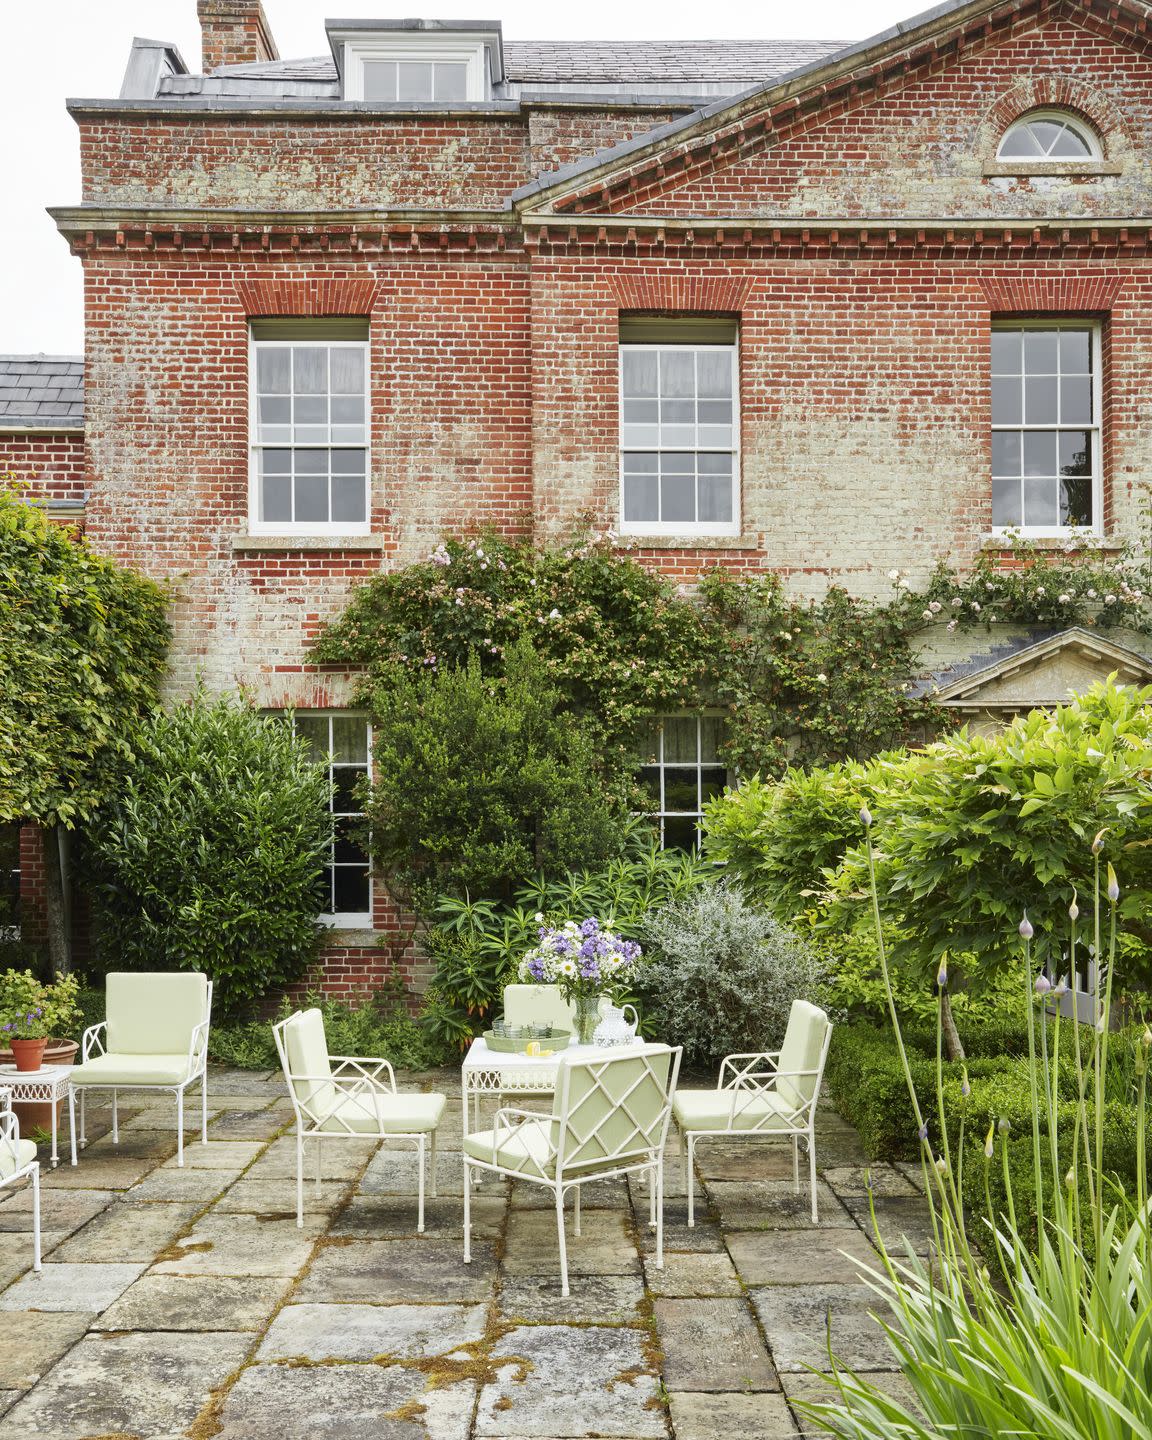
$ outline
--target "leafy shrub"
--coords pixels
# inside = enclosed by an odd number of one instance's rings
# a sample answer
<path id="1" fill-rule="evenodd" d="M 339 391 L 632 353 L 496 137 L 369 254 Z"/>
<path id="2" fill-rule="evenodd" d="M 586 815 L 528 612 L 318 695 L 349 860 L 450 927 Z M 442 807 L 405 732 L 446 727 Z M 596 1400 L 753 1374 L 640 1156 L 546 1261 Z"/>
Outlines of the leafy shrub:
<path id="1" fill-rule="evenodd" d="M 420 900 L 431 893 L 478 894 L 505 900 L 539 868 L 549 873 L 601 863 L 620 853 L 624 842 L 631 782 L 629 772 L 607 762 L 590 729 L 578 717 L 563 710 L 563 698 L 527 642 L 518 642 L 509 654 L 504 685 L 493 685 L 475 655 L 463 666 L 413 676 L 399 670 L 372 686 L 370 704 L 374 722 L 374 778 L 366 803 L 372 855 L 394 892 Z"/>
<path id="2" fill-rule="evenodd" d="M 429 1030 L 411 1017 L 393 991 L 386 990 L 356 1007 L 322 995 L 310 994 L 299 1005 L 283 1000 L 277 1018 L 283 1019 L 297 1008 L 319 1007 L 323 1016 L 329 1053 L 385 1058 L 398 1068 L 420 1070 L 436 1067 L 448 1059 L 445 1047 L 430 1034 Z M 214 1062 L 255 1070 L 277 1070 L 280 1064 L 270 1021 L 255 1020 L 214 1026 L 210 1034 L 209 1055 Z"/>
<path id="3" fill-rule="evenodd" d="M 775 919 L 751 907 L 738 887 L 722 882 L 700 887 L 664 906 L 651 909 L 642 925 L 642 941 L 650 958 L 642 983 L 650 1029 L 662 1038 L 684 1046 L 686 1059 L 694 1063 L 712 1063 L 729 1053 L 779 1047 L 793 999 L 819 999 L 825 972 L 814 952 Z"/>
<path id="4" fill-rule="evenodd" d="M 626 939 L 639 939 L 647 912 L 710 882 L 716 871 L 696 856 L 658 848 L 645 827 L 633 828 L 626 854 L 598 870 L 570 871 L 555 877 L 540 875 L 518 889 L 510 906 L 443 895 L 435 905 L 422 944 L 435 963 L 434 979 L 425 1000 L 425 1020 L 432 1033 L 447 1045 L 463 1046 L 500 1007 L 504 985 L 513 980 L 517 962 L 537 943 L 540 924 L 558 925 L 570 918 L 596 917 Z"/>
<path id="5" fill-rule="evenodd" d="M 74 975 L 58 974 L 53 983 L 40 982 L 32 970 L 9 969 L 0 974 L 0 1031 L 7 1031 L 19 1038 L 65 1038 L 80 1015 L 77 1003 L 79 983 Z"/>
<path id="6" fill-rule="evenodd" d="M 210 700 L 201 695 L 168 713 L 156 713 L 142 733 L 137 762 L 116 799 L 104 808 L 89 834 L 85 860 L 101 963 L 107 968 L 204 970 L 215 981 L 217 1014 L 234 1014 L 301 975 L 318 954 L 323 932 L 317 921 L 319 883 L 331 836 L 326 772 L 311 761 L 307 745 L 285 725 L 231 699 Z"/>

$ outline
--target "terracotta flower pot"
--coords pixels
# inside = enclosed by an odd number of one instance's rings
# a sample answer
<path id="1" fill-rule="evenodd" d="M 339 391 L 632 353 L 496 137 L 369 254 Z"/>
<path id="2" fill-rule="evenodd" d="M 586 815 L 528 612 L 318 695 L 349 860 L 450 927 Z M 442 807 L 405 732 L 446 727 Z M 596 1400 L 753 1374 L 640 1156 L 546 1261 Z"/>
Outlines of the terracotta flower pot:
<path id="1" fill-rule="evenodd" d="M 12 1107 L 18 1117 L 22 1133 L 29 1134 L 34 1127 L 46 1131 L 51 1130 L 52 1116 L 52 1106 L 50 1101 L 17 1101 Z M 48 1038 L 39 1066 L 74 1064 L 79 1047 L 78 1042 L 57 1038 Z M 10 1065 L 16 1062 L 12 1049 L 0 1049 L 0 1065 Z M 58 1123 L 62 1123 L 68 1103 L 63 1099 L 58 1102 Z M 0 1086 L 4 1081 L 0 1075 Z"/>
<path id="2" fill-rule="evenodd" d="M 10 1043 L 15 1062 L 16 1069 L 21 1072 L 29 1072 L 38 1071 L 42 1066 L 43 1058 L 47 1044 L 47 1039 L 43 1037 L 35 1039 L 13 1039 Z"/>

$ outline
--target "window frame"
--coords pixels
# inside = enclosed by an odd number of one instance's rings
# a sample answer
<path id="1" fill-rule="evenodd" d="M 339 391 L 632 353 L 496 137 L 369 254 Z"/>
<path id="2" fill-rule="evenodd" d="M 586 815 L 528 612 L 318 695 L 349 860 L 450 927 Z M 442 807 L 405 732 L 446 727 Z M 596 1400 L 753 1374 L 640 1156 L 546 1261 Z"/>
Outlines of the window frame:
<path id="1" fill-rule="evenodd" d="M 660 849 L 666 849 L 665 824 L 666 819 L 695 819 L 698 838 L 702 819 L 702 772 L 704 768 L 723 769 L 725 789 L 732 788 L 732 770 L 721 761 L 703 761 L 701 757 L 702 741 L 702 721 L 706 719 L 725 719 L 724 711 L 718 709 L 706 708 L 692 711 L 666 712 L 650 717 L 658 729 L 660 746 L 657 759 L 653 761 L 641 759 L 637 767 L 638 772 L 657 770 L 659 774 L 659 809 L 640 812 L 643 817 L 653 822 L 658 834 Z M 667 762 L 664 758 L 665 723 L 669 721 L 688 719 L 696 721 L 696 762 Z M 689 769 L 695 769 L 697 807 L 696 811 L 667 810 L 665 802 L 665 770 L 670 769 Z M 691 853 L 700 853 L 699 837 L 698 842 Z"/>
<path id="2" fill-rule="evenodd" d="M 327 719 L 329 746 L 326 765 L 330 783 L 332 779 L 332 720 L 337 719 L 356 719 L 364 722 L 366 733 L 367 777 L 371 783 L 373 772 L 373 728 L 369 713 L 357 710 L 297 708 L 287 712 L 295 736 L 299 736 L 296 726 L 296 718 Z M 375 893 L 370 853 L 368 857 L 368 910 L 361 912 L 320 912 L 317 916 L 318 923 L 332 930 L 346 929 L 360 930 L 373 928 L 373 920 Z M 363 818 L 364 812 L 338 812 L 331 808 L 328 813 L 333 823 L 333 837 L 330 848 L 331 859 L 325 862 L 325 871 L 329 878 L 330 894 L 332 882 L 332 871 L 338 863 L 334 857 L 336 819 L 343 817 Z"/>
<path id="3" fill-rule="evenodd" d="M 1091 478 L 1092 520 L 1089 525 L 1030 526 L 1026 525 L 992 525 L 992 536 L 1018 535 L 1024 539 L 1066 539 L 1079 535 L 1103 536 L 1103 326 L 1101 320 L 1074 316 L 1051 316 L 994 317 L 989 330 L 989 370 L 988 374 L 989 440 L 997 432 L 1036 432 L 1089 431 L 1091 438 Z M 1015 424 L 999 425 L 991 422 L 992 395 L 991 336 L 995 331 L 1023 331 L 1028 330 L 1083 330 L 1089 332 L 1092 370 L 1092 422 L 1072 424 L 1051 423 L 1040 425 Z M 989 454 L 989 490 L 990 502 L 994 466 Z"/>
<path id="4" fill-rule="evenodd" d="M 741 417 L 740 394 L 740 335 L 738 330 L 734 339 L 725 343 L 691 342 L 637 342 L 617 340 L 617 390 L 618 520 L 617 531 L 620 535 L 693 538 L 739 536 L 741 532 Z M 625 517 L 624 372 L 624 352 L 722 352 L 730 355 L 732 370 L 732 444 L 726 447 L 706 446 L 691 449 L 694 454 L 730 454 L 732 458 L 732 521 L 629 521 Z M 657 446 L 627 447 L 627 451 L 684 452 L 690 448 L 683 445 Z"/>
<path id="5" fill-rule="evenodd" d="M 487 52 L 483 42 L 458 40 L 439 43 L 422 36 L 415 43 L 406 43 L 394 34 L 387 38 L 350 40 L 343 44 L 344 99 L 372 104 L 406 106 L 414 104 L 449 107 L 455 104 L 483 102 L 488 99 Z M 364 101 L 364 62 L 433 63 L 463 63 L 466 68 L 466 93 L 463 101 Z"/>
<path id="6" fill-rule="evenodd" d="M 1029 110 L 1016 117 L 1004 130 L 997 144 L 995 158 L 998 164 L 1018 166 L 1074 166 L 1078 163 L 1097 164 L 1104 159 L 1102 140 L 1094 127 L 1071 112 L 1057 107 L 1041 107 Z M 1010 135 L 1034 122 L 1044 120 L 1060 123 L 1070 129 L 1086 143 L 1089 149 L 1088 155 L 1061 156 L 1049 154 L 1023 155 L 1005 155 L 1002 150 Z"/>
<path id="7" fill-rule="evenodd" d="M 248 447 L 249 453 L 248 530 L 254 536 L 347 537 L 371 534 L 371 475 L 372 453 L 371 370 L 371 339 L 307 339 L 307 324 L 304 320 L 299 338 L 257 338 L 250 321 L 248 328 Z M 364 442 L 266 442 L 259 439 L 259 388 L 257 378 L 257 355 L 260 348 L 284 349 L 309 344 L 329 347 L 358 348 L 363 352 L 364 398 Z M 264 449 L 287 449 L 362 450 L 364 454 L 364 519 L 360 521 L 267 521 L 262 518 L 260 455 Z M 329 476 L 329 510 L 331 506 L 331 480 Z"/>

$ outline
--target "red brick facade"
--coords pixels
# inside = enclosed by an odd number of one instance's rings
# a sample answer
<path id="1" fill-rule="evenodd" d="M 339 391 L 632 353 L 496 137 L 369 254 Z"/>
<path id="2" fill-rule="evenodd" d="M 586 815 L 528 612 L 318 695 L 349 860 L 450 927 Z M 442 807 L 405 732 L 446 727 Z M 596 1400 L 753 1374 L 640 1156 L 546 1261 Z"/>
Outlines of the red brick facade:
<path id="1" fill-rule="evenodd" d="M 744 573 L 770 568 L 810 592 L 835 579 L 864 594 L 885 591 L 893 567 L 922 580 L 940 558 L 969 563 L 991 539 L 989 327 L 1003 315 L 1094 316 L 1104 324 L 1104 538 L 1127 537 L 1137 527 L 1138 486 L 1152 471 L 1147 378 L 1152 360 L 1152 36 L 1143 6 L 1089 0 L 1006 0 L 954 8 L 912 32 L 686 119 L 645 144 L 643 136 L 685 113 L 673 105 L 525 103 L 469 113 L 368 115 L 336 104 L 275 113 L 262 106 L 77 103 L 85 205 L 56 215 L 85 273 L 86 440 L 0 435 L 5 466 L 50 495 L 88 494 L 86 530 L 98 549 L 176 583 L 173 694 L 202 674 L 213 688 L 248 687 L 262 705 L 344 706 L 353 677 L 309 665 L 308 642 L 367 574 L 425 556 L 445 531 L 480 525 L 555 539 L 586 515 L 602 530 L 619 524 L 618 334 L 622 312 L 705 313 L 738 319 L 742 443 L 740 533 L 720 539 L 633 537 L 629 546 L 646 562 L 686 585 L 717 561 Z M 305 544 L 248 535 L 248 320 L 279 316 L 364 315 L 371 330 L 371 536 Z M 1039 174 L 1014 173 L 995 158 L 1004 127 L 1034 106 L 1064 108 L 1096 127 L 1104 158 Z M 331 952 L 324 982 L 342 994 L 373 988 L 388 956 L 359 934 Z M 230 37 L 210 34 L 233 59 L 258 58 L 259 36 Z M 639 136 L 573 175 L 547 173 Z M 387 935 L 401 923 L 379 895 L 374 925 Z M 253 8 L 201 0 L 201 11 Z"/>

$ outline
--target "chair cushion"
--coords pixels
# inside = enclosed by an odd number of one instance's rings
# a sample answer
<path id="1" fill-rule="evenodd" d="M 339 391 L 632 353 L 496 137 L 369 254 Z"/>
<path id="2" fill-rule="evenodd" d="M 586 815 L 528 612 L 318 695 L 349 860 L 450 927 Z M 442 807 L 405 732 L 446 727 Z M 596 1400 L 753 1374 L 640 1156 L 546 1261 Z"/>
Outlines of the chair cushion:
<path id="1" fill-rule="evenodd" d="M 0 1180 L 10 1176 L 32 1162 L 36 1157 L 36 1146 L 31 1140 L 17 1139 L 14 1147 L 9 1141 L 0 1141 Z"/>
<path id="2" fill-rule="evenodd" d="M 186 1081 L 190 1072 L 187 1052 L 180 1054 L 124 1054 L 110 1053 L 95 1057 L 72 1070 L 69 1079 L 74 1088 L 89 1085 L 134 1087 L 139 1086 L 174 1086 Z"/>
<path id="3" fill-rule="evenodd" d="M 109 1053 L 147 1055 L 187 1053 L 195 1027 L 208 1017 L 207 977 L 203 974 L 186 972 L 162 973 L 113 972 L 106 976 L 107 1049 Z"/>
<path id="4" fill-rule="evenodd" d="M 787 1072 L 815 1071 L 819 1065 L 821 1051 L 830 1022 L 824 1011 L 806 1001 L 797 999 L 792 1004 L 784 1039 L 778 1059 L 778 1070 L 783 1077 Z M 782 1097 L 798 1105 L 811 1100 L 816 1092 L 817 1076 L 810 1075 L 794 1082 L 782 1077 L 776 1085 Z"/>
<path id="5" fill-rule="evenodd" d="M 284 1025 L 283 1033 L 287 1064 L 286 1078 L 299 1103 L 308 1107 L 312 1117 L 322 1114 L 337 1103 L 338 1095 L 336 1088 L 322 1080 L 296 1080 L 295 1076 L 330 1077 L 331 1071 L 322 1014 L 317 1007 L 292 1015 Z"/>
<path id="6" fill-rule="evenodd" d="M 672 1050 L 666 1045 L 646 1044 L 615 1051 L 610 1049 L 574 1058 L 569 1051 L 560 1057 L 553 1116 L 561 1120 L 560 1146 L 564 1173 L 631 1163 L 663 1143 L 672 1077 Z"/>
<path id="7" fill-rule="evenodd" d="M 511 1171 L 542 1177 L 552 1177 L 555 1172 L 555 1155 L 550 1139 L 556 1128 L 547 1118 L 540 1121 L 525 1121 L 511 1130 L 478 1132 L 465 1136 L 463 1148 L 467 1155 Z"/>
<path id="8" fill-rule="evenodd" d="M 339 1096 L 334 1105 L 325 1115 L 320 1126 L 323 1131 L 332 1133 L 403 1134 L 430 1133 L 438 1126 L 446 1104 L 446 1096 L 438 1093 L 395 1094 L 376 1091 L 351 1096 Z"/>
<path id="9" fill-rule="evenodd" d="M 512 984 L 505 987 L 503 997 L 503 1015 L 506 1022 L 512 1026 L 543 1025 L 570 1031 L 574 1030 L 574 1022 L 571 1008 L 557 985 L 545 984 Z"/>
<path id="10" fill-rule="evenodd" d="M 699 1131 L 720 1130 L 776 1132 L 791 1130 L 789 1117 L 794 1107 L 772 1091 L 760 1092 L 707 1089 L 680 1089 L 673 1098 L 673 1114 L 682 1131 Z"/>

